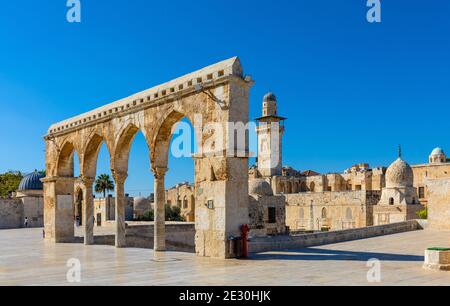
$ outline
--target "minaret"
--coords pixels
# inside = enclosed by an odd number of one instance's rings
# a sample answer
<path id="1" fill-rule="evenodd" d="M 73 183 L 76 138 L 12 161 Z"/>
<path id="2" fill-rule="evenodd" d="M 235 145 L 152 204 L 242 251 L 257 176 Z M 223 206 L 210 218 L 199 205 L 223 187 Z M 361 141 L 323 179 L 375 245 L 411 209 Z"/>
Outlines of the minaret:
<path id="1" fill-rule="evenodd" d="M 279 117 L 277 113 L 277 101 L 276 97 L 273 93 L 269 93 L 264 96 L 262 109 L 263 117 L 256 119 L 259 123 L 257 128 L 258 140 L 258 172 L 264 177 L 278 176 L 282 175 L 282 138 L 284 131 L 284 122 L 287 118 Z"/>

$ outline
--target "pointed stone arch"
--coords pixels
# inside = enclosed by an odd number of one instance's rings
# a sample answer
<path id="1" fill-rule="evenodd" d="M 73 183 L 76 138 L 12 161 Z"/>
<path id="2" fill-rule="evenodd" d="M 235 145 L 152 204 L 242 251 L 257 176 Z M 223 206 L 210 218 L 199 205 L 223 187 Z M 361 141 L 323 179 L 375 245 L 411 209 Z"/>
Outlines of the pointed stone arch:
<path id="1" fill-rule="evenodd" d="M 67 141 L 63 143 L 59 152 L 56 169 L 56 176 L 63 177 L 74 177 L 74 155 L 76 151 L 78 158 L 80 158 L 79 150 L 77 151 L 73 142 L 71 141 Z"/>
<path id="2" fill-rule="evenodd" d="M 97 133 L 94 133 L 88 140 L 84 149 L 82 156 L 80 167 L 81 174 L 86 177 L 92 178 L 96 177 L 98 157 L 101 148 L 104 142 L 106 144 L 105 138 Z M 107 144 L 108 152 L 111 156 L 109 147 Z"/>
<path id="3" fill-rule="evenodd" d="M 129 156 L 130 156 L 131 147 L 138 133 L 142 131 L 148 147 L 148 140 L 145 133 L 138 126 L 133 123 L 128 123 L 120 132 L 116 141 L 115 146 L 111 155 L 111 169 L 116 172 L 125 174 L 128 173 Z"/>

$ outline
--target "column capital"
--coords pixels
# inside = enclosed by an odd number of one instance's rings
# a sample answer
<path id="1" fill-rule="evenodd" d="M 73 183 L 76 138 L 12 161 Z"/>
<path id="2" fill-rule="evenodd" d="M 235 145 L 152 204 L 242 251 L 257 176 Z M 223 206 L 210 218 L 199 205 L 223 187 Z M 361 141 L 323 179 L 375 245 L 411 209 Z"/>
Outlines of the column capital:
<path id="1" fill-rule="evenodd" d="M 95 178 L 83 176 L 83 175 L 78 178 L 78 182 L 82 184 L 86 187 L 91 187 L 95 181 Z"/>
<path id="2" fill-rule="evenodd" d="M 114 179 L 117 185 L 118 184 L 123 184 L 127 178 L 128 176 L 128 174 L 126 173 L 113 170 L 112 169 L 112 174 Z"/>
<path id="3" fill-rule="evenodd" d="M 153 173 L 156 179 L 164 178 L 166 173 L 167 173 L 168 169 L 167 167 L 152 167 L 151 170 Z"/>

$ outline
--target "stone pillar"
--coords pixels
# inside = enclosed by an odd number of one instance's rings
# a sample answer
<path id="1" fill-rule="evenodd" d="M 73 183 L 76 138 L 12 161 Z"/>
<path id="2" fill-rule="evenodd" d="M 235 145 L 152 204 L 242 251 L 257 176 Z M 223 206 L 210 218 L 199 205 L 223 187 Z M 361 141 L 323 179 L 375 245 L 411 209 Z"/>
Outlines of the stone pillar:
<path id="1" fill-rule="evenodd" d="M 94 178 L 82 178 L 81 180 L 83 187 L 83 206 L 82 204 L 83 210 L 83 221 L 82 219 L 84 230 L 84 245 L 90 245 L 94 244 L 94 211 L 93 190 L 92 186 L 94 182 Z"/>
<path id="2" fill-rule="evenodd" d="M 162 252 L 166 250 L 165 227 L 165 201 L 166 203 L 165 194 L 165 175 L 168 169 L 164 167 L 156 167 L 152 169 L 154 176 L 154 190 L 155 194 L 154 215 L 155 220 L 154 225 L 154 251 L 158 252 Z"/>
<path id="3" fill-rule="evenodd" d="M 74 177 L 49 177 L 41 180 L 44 184 L 44 228 L 46 240 L 57 243 L 68 243 L 73 242 L 74 238 L 73 192 L 74 188 Z"/>
<path id="4" fill-rule="evenodd" d="M 311 201 L 310 206 L 310 215 L 309 220 L 310 218 L 310 223 L 309 227 L 311 231 L 314 231 L 315 227 L 314 212 L 314 203 L 315 202 Z"/>
<path id="5" fill-rule="evenodd" d="M 128 174 L 114 172 L 113 176 L 114 176 L 116 192 L 115 205 L 115 223 L 116 229 L 115 240 L 115 244 L 116 248 L 122 248 L 126 247 L 126 243 L 125 214 L 125 199 L 124 184 Z"/>

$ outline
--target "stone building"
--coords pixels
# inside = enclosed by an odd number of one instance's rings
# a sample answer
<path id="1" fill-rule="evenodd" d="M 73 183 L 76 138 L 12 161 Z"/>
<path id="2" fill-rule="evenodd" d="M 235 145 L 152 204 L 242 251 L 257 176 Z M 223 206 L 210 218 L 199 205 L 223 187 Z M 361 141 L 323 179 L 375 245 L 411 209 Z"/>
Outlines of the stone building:
<path id="1" fill-rule="evenodd" d="M 249 218 L 250 236 L 257 236 L 278 235 L 286 233 L 286 212 L 285 197 L 282 195 L 274 195 L 271 187 L 269 183 L 263 179 L 253 179 L 249 181 Z"/>
<path id="2" fill-rule="evenodd" d="M 153 201 L 149 198 L 141 197 L 135 197 L 133 202 L 134 212 L 134 219 L 137 220 L 143 217 L 145 213 L 149 211 L 154 209 L 154 205 Z"/>
<path id="3" fill-rule="evenodd" d="M 12 198 L 0 199 L 0 229 L 10 229 L 23 227 L 25 218 L 27 218 L 29 227 L 43 227 L 43 185 L 40 180 L 45 176 L 36 171 L 24 177 L 20 183 L 17 191 Z"/>
<path id="4" fill-rule="evenodd" d="M 414 174 L 410 165 L 401 159 L 401 153 L 399 157 L 389 168 L 386 173 L 386 187 L 383 188 L 381 198 L 378 205 L 374 206 L 373 216 L 375 225 L 381 225 L 400 222 L 417 218 L 417 212 L 425 208 L 420 203 L 418 198 L 417 189 L 413 186 L 414 182 Z"/>
<path id="5" fill-rule="evenodd" d="M 249 169 L 249 177 L 254 180 L 262 179 L 270 185 L 274 194 L 279 195 L 285 195 L 286 203 L 286 224 L 291 231 L 314 230 L 327 230 L 344 229 L 397 222 L 417 218 L 416 213 L 428 204 L 428 199 L 431 195 L 429 184 L 438 179 L 450 179 L 450 165 L 449 160 L 442 149 L 436 147 L 430 155 L 427 164 L 410 166 L 400 158 L 388 168 L 382 167 L 371 168 L 367 163 L 356 164 L 342 173 L 321 174 L 311 170 L 299 171 L 291 167 L 283 167 L 282 158 L 282 137 L 285 129 L 282 123 L 286 118 L 278 116 L 277 107 L 277 98 L 272 92 L 263 97 L 263 117 L 257 119 L 259 125 L 257 129 L 258 139 L 258 158 L 257 165 Z"/>
<path id="6" fill-rule="evenodd" d="M 108 222 L 115 221 L 115 204 L 116 202 L 114 197 L 110 196 L 105 198 L 94 198 L 94 212 L 95 222 L 96 226 L 104 226 Z M 134 221 L 134 199 L 128 196 L 130 195 L 125 195 L 125 221 Z"/>
<path id="7" fill-rule="evenodd" d="M 450 178 L 450 163 L 444 151 L 440 147 L 433 150 L 428 159 L 429 162 L 425 164 L 413 165 L 412 168 L 414 175 L 414 187 L 417 188 L 418 194 L 419 199 L 421 204 L 428 206 L 428 198 L 430 197 L 430 193 L 428 183 L 431 180 L 442 179 L 446 179 Z"/>
<path id="8" fill-rule="evenodd" d="M 195 199 L 194 186 L 187 182 L 179 184 L 172 188 L 166 191 L 166 201 L 168 205 L 173 206 L 178 206 L 181 210 L 181 216 L 184 217 L 185 221 L 190 222 L 195 222 Z"/>
<path id="9" fill-rule="evenodd" d="M 381 193 L 378 191 L 342 191 L 314 192 L 291 194 L 285 195 L 286 199 L 286 223 L 291 231 L 318 231 L 339 230 L 359 228 L 373 225 L 372 215 L 373 207 L 378 203 Z"/>
<path id="10" fill-rule="evenodd" d="M 263 97 L 262 117 L 257 119 L 259 125 L 257 129 L 258 139 L 258 165 L 249 169 L 249 222 L 253 236 L 284 234 L 287 226 L 291 231 L 311 231 L 348 229 L 395 222 L 416 218 L 416 212 L 428 203 L 429 188 L 427 184 L 430 179 L 449 178 L 450 164 L 443 150 L 437 147 L 430 155 L 428 164 L 410 166 L 400 158 L 388 168 L 382 167 L 372 168 L 366 163 L 356 164 L 341 173 L 321 174 L 311 170 L 300 171 L 282 164 L 282 137 L 285 129 L 282 123 L 286 118 L 278 116 L 276 95 L 269 93 Z M 189 222 L 195 222 L 195 187 L 187 182 L 183 182 L 165 191 L 165 197 L 167 205 L 180 207 L 182 216 Z M 95 200 L 97 222 L 103 223 L 114 219 L 114 198 L 110 198 L 103 200 Z M 128 204 L 127 220 L 140 218 L 147 211 L 153 208 L 153 203 L 148 199 L 135 197 L 133 212 Z M 404 175 L 406 180 L 398 182 L 398 178 Z"/>

